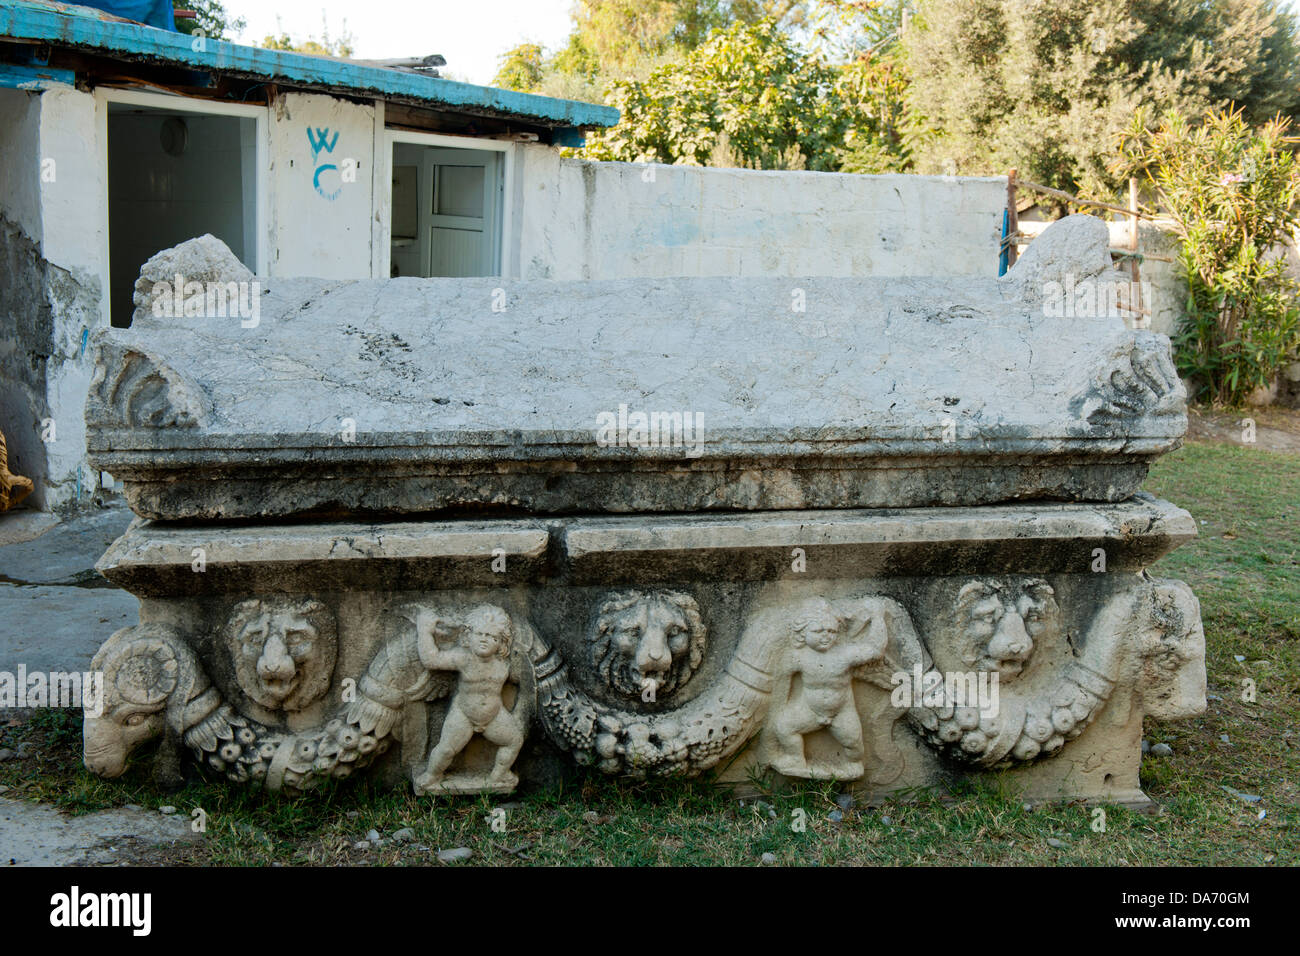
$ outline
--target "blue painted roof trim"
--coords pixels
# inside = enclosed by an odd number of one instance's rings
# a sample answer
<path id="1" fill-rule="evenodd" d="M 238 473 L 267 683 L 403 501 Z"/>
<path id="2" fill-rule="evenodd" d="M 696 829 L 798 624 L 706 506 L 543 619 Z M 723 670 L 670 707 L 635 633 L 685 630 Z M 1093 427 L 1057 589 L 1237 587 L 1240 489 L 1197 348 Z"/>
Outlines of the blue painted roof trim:
<path id="1" fill-rule="evenodd" d="M 260 78 L 329 88 L 341 92 L 364 93 L 383 97 L 417 99 L 444 108 L 506 116 L 551 127 L 600 128 L 614 125 L 620 116 L 617 108 L 516 92 L 326 58 L 247 46 L 208 38 L 199 43 L 189 36 L 136 24 L 102 19 L 97 10 L 69 5 L 46 5 L 13 0 L 0 0 L 0 35 L 43 42 L 56 46 L 94 49 L 127 58 L 156 59 L 198 70 L 235 72 Z"/>
<path id="2" fill-rule="evenodd" d="M 43 66 L 31 66 L 8 63 L 0 63 L 0 88 L 8 88 L 26 90 L 44 90 L 60 84 L 70 86 L 74 84 L 75 77 L 72 71 L 53 69 Z"/>

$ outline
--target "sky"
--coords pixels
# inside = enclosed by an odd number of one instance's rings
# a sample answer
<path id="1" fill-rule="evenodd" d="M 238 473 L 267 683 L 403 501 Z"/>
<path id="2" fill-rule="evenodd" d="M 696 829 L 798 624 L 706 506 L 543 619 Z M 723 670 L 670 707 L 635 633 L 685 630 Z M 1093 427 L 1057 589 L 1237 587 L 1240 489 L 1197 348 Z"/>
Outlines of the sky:
<path id="1" fill-rule="evenodd" d="M 570 32 L 570 0 L 364 0 L 360 3 L 334 0 L 222 0 L 229 15 L 247 19 L 247 29 L 231 38 L 239 42 L 258 45 L 266 35 L 284 31 L 296 40 L 321 36 L 323 11 L 331 37 L 336 38 L 346 29 L 354 36 L 355 57 L 371 59 L 442 54 L 448 62 L 444 72 L 471 83 L 488 84 L 496 73 L 499 55 L 522 42 L 536 42 L 552 50 L 562 45 Z"/>

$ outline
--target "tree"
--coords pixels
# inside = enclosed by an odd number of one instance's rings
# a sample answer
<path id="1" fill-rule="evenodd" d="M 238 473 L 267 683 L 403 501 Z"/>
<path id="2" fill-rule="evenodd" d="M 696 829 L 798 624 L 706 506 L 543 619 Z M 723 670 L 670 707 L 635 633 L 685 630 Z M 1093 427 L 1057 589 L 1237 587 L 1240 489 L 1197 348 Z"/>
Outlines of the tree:
<path id="1" fill-rule="evenodd" d="M 764 168 L 840 169 L 848 155 L 872 144 L 878 157 L 892 155 L 877 101 L 863 87 L 869 88 L 870 60 L 844 71 L 803 53 L 772 19 L 753 24 L 736 24 L 715 33 L 699 48 L 654 70 L 645 81 L 614 82 L 609 101 L 623 112 L 619 125 L 590 137 L 587 155 L 605 159 L 702 165 L 715 161 Z"/>
<path id="2" fill-rule="evenodd" d="M 523 43 L 509 50 L 499 58 L 499 66 L 498 71 L 492 82 L 493 86 L 529 93 L 537 91 L 542 84 L 545 65 L 542 46 L 532 43 Z"/>
<path id="3" fill-rule="evenodd" d="M 326 18 L 322 12 L 322 32 L 319 38 L 309 37 L 301 41 L 294 40 L 281 26 L 277 17 L 277 25 L 278 35 L 267 35 L 261 44 L 262 48 L 295 52 L 312 55 L 348 58 L 354 53 L 354 38 L 347 28 L 346 20 L 343 21 L 342 34 L 336 39 L 332 39 Z"/>
<path id="4" fill-rule="evenodd" d="M 241 17 L 232 19 L 219 0 L 173 0 L 173 10 L 192 11 L 198 16 L 194 18 L 176 19 L 175 24 L 179 32 L 190 35 L 201 29 L 204 36 L 224 40 L 234 39 L 231 35 L 241 33 L 246 28 L 246 20 Z"/>
<path id="5" fill-rule="evenodd" d="M 905 169 L 908 161 L 904 143 L 906 71 L 893 50 L 907 5 L 901 0 L 580 0 L 573 10 L 574 28 L 566 45 L 550 57 L 536 44 L 524 43 L 503 54 L 494 84 L 525 92 L 608 103 L 621 109 L 624 119 L 614 130 L 592 135 L 584 154 L 591 157 L 770 168 L 844 169 L 857 172 L 884 172 Z"/>
<path id="6" fill-rule="evenodd" d="M 503 54 L 503 66 L 495 83 L 514 89 L 553 93 L 557 88 L 585 90 L 589 97 L 603 98 L 614 81 L 646 78 L 653 69 L 702 45 L 713 31 L 739 23 L 753 24 L 768 17 L 789 29 L 804 22 L 808 8 L 816 4 L 851 2 L 847 0 L 577 0 L 571 11 L 573 29 L 565 45 L 548 58 L 543 52 L 540 58 L 541 78 L 533 68 L 536 57 L 520 73 L 518 57 L 532 58 L 535 44 L 525 43 Z M 511 61 L 511 70 L 504 67 L 507 60 Z M 526 90 L 514 83 L 529 85 Z"/>
<path id="7" fill-rule="evenodd" d="M 1289 116 L 1300 110 L 1300 86 L 1295 17 L 1273 0 L 918 0 L 918 13 L 900 39 L 912 79 L 907 103 L 914 122 L 911 143 L 919 172 L 989 174 L 1016 167 L 1024 177 L 1070 191 L 1112 196 L 1122 184 L 1107 167 L 1116 138 L 1140 109 L 1196 116 L 1213 107 L 1238 106 L 1254 122 L 1279 111 Z"/>

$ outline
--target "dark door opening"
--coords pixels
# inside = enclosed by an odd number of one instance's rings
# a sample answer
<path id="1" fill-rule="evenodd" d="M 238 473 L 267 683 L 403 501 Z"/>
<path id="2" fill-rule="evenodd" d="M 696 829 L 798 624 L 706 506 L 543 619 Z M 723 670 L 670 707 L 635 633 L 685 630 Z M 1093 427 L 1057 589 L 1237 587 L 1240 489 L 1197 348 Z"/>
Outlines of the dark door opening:
<path id="1" fill-rule="evenodd" d="M 177 111 L 110 103 L 108 118 L 108 147 L 110 302 L 111 325 L 124 328 L 132 324 L 134 286 L 142 265 L 157 252 L 209 232 L 223 241 L 244 264 L 256 271 L 256 120 L 249 118 Z"/>

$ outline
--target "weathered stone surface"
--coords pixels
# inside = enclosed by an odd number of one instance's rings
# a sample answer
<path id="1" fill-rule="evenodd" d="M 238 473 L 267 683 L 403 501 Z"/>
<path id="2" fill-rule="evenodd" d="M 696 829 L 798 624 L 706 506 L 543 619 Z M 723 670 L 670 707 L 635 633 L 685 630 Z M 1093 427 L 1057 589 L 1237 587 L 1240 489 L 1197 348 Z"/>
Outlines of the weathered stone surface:
<path id="1" fill-rule="evenodd" d="M 1177 446 L 1185 429 L 1184 395 L 1163 336 L 1126 329 L 1118 316 L 1083 319 L 1044 315 L 1055 284 L 1073 268 L 1081 281 L 1096 280 L 1106 244 L 1105 226 L 1085 216 L 1054 224 L 1006 279 L 676 279 L 579 282 L 413 279 L 381 281 L 265 280 L 256 328 L 236 318 L 140 316 L 132 330 L 104 330 L 96 340 L 97 374 L 86 409 L 95 464 L 121 478 L 134 511 L 151 518 L 245 518 L 307 513 L 393 514 L 462 509 L 549 513 L 799 509 L 977 504 L 1028 498 L 1119 501 L 1136 491 L 1152 458 Z M 681 427 L 648 447 L 637 430 L 637 413 L 677 415 Z"/>
<path id="2" fill-rule="evenodd" d="M 97 462 L 123 480 L 137 519 L 96 568 L 141 598 L 140 624 L 116 631 L 96 656 L 108 699 L 85 719 L 86 766 L 113 777 L 145 740 L 162 739 L 154 769 L 162 783 L 177 783 L 184 751 L 229 782 L 294 793 L 363 771 L 426 796 L 493 792 L 562 778 L 579 765 L 630 778 L 700 776 L 746 788 L 755 777 L 837 781 L 843 792 L 877 796 L 1001 768 L 1026 798 L 1144 802 L 1137 777 L 1143 716 L 1172 720 L 1205 708 L 1204 641 L 1196 599 L 1183 583 L 1150 578 L 1146 567 L 1197 531 L 1188 513 L 1136 490 L 1151 458 L 1177 445 L 1185 427 L 1184 395 L 1162 337 L 1126 330 L 1121 318 L 1059 318 L 1079 284 L 1112 285 L 1103 224 L 1075 216 L 1048 230 L 1006 279 L 582 282 L 276 280 L 259 299 L 258 322 L 141 315 L 131 333 L 100 337 L 87 417 Z M 607 442 L 641 411 L 676 413 L 692 426 L 675 445 Z M 202 244 L 172 252 L 198 270 L 220 254 Z"/>
<path id="3" fill-rule="evenodd" d="M 1125 503 L 713 516 L 587 517 L 556 521 L 415 522 L 228 528 L 135 525 L 101 562 L 101 571 L 143 595 L 141 625 L 115 634 L 94 665 L 106 672 L 109 716 L 153 708 L 144 737 L 106 717 L 86 724 L 91 768 L 111 775 L 142 738 L 168 734 L 230 780 L 293 790 L 367 769 L 430 794 L 510 790 L 520 777 L 550 780 L 574 762 L 632 776 L 702 774 L 743 786 L 750 772 L 837 780 L 874 795 L 1005 764 L 1034 798 L 1080 797 L 1142 802 L 1137 775 L 1142 714 L 1177 717 L 1204 707 L 1203 640 L 1194 596 L 1178 582 L 1153 582 L 1136 572 L 1195 532 L 1187 513 L 1146 496 Z M 215 647 L 207 636 L 246 632 L 264 613 L 263 642 L 244 668 L 238 649 Z M 989 684 L 1000 699 L 954 704 L 947 680 L 954 674 Z M 262 655 L 284 660 L 279 701 L 268 699 Z M 939 694 L 929 704 L 896 696 L 926 682 L 938 682 Z"/>
<path id="4" fill-rule="evenodd" d="M 433 580 L 442 588 L 492 588 L 502 584 L 665 585 L 687 581 L 762 582 L 810 574 L 826 579 L 865 578 L 881 574 L 1074 573 L 1091 570 L 1102 548 L 1108 572 L 1138 572 L 1197 533 L 1189 513 L 1143 493 L 1132 500 L 1115 504 L 1023 504 L 962 508 L 771 512 L 761 514 L 604 516 L 456 521 L 186 526 L 137 522 L 105 552 L 96 569 L 113 583 L 141 596 L 255 593 L 259 591 L 366 588 L 379 591 L 420 589 Z M 795 548 L 801 551 L 801 571 L 793 569 Z"/>

